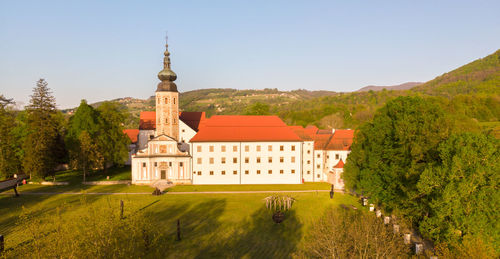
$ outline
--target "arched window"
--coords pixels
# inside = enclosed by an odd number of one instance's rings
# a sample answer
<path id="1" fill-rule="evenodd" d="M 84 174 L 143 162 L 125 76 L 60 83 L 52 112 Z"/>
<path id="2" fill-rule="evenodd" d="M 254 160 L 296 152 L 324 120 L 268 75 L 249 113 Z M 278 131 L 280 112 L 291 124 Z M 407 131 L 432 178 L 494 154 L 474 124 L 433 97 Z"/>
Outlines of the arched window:
<path id="1" fill-rule="evenodd" d="M 177 103 L 176 102 L 176 99 L 174 97 L 173 99 L 173 104 Z"/>
<path id="2" fill-rule="evenodd" d="M 165 121 L 166 124 L 168 124 L 168 118 L 166 118 Z"/>

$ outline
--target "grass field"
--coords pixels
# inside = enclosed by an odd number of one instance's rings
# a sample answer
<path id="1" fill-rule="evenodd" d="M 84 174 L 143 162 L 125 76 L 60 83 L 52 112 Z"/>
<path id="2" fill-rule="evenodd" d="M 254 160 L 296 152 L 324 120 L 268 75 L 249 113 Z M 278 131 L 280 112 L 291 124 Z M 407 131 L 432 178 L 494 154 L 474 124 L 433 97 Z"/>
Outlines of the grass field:
<path id="1" fill-rule="evenodd" d="M 110 168 L 105 172 L 101 170 L 93 172 L 88 173 L 86 177 L 86 181 L 108 181 L 107 179 L 106 179 L 108 175 L 110 177 L 109 181 L 113 181 L 122 180 L 131 180 L 131 171 L 130 166 L 125 166 L 121 167 L 114 167 Z M 82 171 L 78 170 L 69 170 L 56 173 L 56 181 L 60 181 L 74 183 L 81 183 L 83 180 L 83 175 Z M 48 176 L 43 180 L 48 181 L 54 181 L 53 176 Z"/>
<path id="2" fill-rule="evenodd" d="M 90 206 L 95 209 L 111 207 L 118 213 L 120 199 L 125 203 L 125 215 L 130 215 L 140 210 L 148 213 L 147 221 L 154 223 L 157 228 L 172 238 L 168 242 L 169 254 L 164 256 L 171 258 L 223 258 L 232 257 L 263 258 L 286 258 L 299 249 L 312 222 L 319 218 L 327 207 L 343 204 L 353 204 L 359 206 L 355 197 L 336 193 L 332 200 L 327 192 L 314 193 L 290 193 L 296 200 L 291 211 L 287 212 L 285 221 L 279 225 L 272 223 L 270 212 L 265 209 L 263 199 L 269 194 L 217 194 L 171 195 L 154 196 L 149 195 L 25 195 L 18 198 L 4 195 L 0 196 L 0 234 L 4 234 L 6 241 L 6 249 L 29 249 L 25 246 L 21 248 L 20 244 L 31 238 L 22 232 L 19 217 L 23 209 L 40 218 L 49 218 L 58 211 L 66 218 L 77 220 L 84 209 L 80 204 L 83 196 Z M 181 223 L 182 241 L 174 241 L 177 218 Z"/>
<path id="3" fill-rule="evenodd" d="M 306 190 L 330 190 L 331 186 L 330 184 L 321 182 L 323 183 L 315 183 L 293 184 L 275 184 L 235 185 L 177 185 L 172 187 L 167 190 L 170 192 L 198 192 L 221 191 L 283 191 Z"/>

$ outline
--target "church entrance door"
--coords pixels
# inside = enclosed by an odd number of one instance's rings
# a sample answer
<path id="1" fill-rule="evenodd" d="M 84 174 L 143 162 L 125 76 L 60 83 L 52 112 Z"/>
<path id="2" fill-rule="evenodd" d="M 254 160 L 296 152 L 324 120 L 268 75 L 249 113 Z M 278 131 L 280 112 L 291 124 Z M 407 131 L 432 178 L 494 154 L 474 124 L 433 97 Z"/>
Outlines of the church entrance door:
<path id="1" fill-rule="evenodd" d="M 166 179 L 166 170 L 161 170 L 161 179 Z"/>

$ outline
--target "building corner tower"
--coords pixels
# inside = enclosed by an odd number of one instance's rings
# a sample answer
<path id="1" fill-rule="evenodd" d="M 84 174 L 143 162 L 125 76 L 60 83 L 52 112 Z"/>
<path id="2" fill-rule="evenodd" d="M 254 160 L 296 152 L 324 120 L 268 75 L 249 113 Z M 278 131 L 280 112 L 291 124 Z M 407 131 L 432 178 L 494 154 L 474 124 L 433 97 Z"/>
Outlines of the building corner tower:
<path id="1" fill-rule="evenodd" d="M 164 53 L 164 69 L 158 73 L 158 77 L 161 81 L 158 85 L 156 92 L 156 127 L 155 136 L 166 135 L 178 141 L 179 137 L 179 119 L 178 98 L 179 94 L 177 90 L 177 86 L 174 82 L 178 76 L 171 70 L 170 54 L 168 50 L 168 42 L 166 45 L 166 50 Z"/>

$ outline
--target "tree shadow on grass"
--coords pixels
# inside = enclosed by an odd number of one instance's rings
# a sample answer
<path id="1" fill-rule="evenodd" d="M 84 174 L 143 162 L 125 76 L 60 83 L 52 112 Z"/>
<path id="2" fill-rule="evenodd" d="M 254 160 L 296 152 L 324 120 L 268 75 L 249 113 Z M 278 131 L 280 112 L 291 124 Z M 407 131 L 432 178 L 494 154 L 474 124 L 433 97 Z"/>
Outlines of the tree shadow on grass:
<path id="1" fill-rule="evenodd" d="M 193 258 L 193 251 L 197 251 L 197 249 L 188 249 L 192 247 L 198 247 L 200 242 L 208 240 L 212 234 L 220 227 L 220 217 L 223 213 L 226 207 L 226 203 L 225 199 L 211 199 L 207 201 L 199 202 L 188 202 L 172 204 L 167 204 L 171 201 L 166 199 L 149 207 L 147 214 L 149 219 L 156 223 L 158 227 L 167 237 L 166 242 L 168 242 L 170 247 L 169 256 L 177 258 Z M 180 220 L 181 241 L 177 241 L 177 220 Z"/>
<path id="2" fill-rule="evenodd" d="M 239 258 L 243 257 L 248 258 L 290 258 L 293 253 L 297 250 L 297 246 L 302 237 L 302 223 L 298 220 L 294 210 L 288 211 L 285 219 L 280 225 L 273 222 L 271 212 L 262 207 L 244 220 L 234 228 L 232 232 L 223 238 L 208 244 L 200 250 L 200 253 L 194 258 Z"/>

